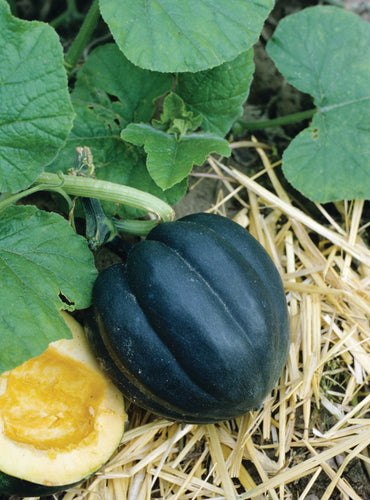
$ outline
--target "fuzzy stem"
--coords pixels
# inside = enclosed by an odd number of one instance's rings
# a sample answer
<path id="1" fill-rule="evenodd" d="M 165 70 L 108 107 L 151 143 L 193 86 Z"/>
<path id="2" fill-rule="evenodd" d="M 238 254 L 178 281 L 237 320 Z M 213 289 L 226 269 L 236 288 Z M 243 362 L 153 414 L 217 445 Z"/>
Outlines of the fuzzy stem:
<path id="1" fill-rule="evenodd" d="M 155 215 L 158 220 L 165 221 L 171 221 L 174 217 L 174 211 L 168 204 L 156 197 L 146 192 L 127 186 L 122 185 L 87 177 L 70 175 L 56 174 L 45 172 L 40 174 L 35 183 L 35 185 L 53 186 L 60 185 L 64 192 L 70 195 L 92 198 L 113 202 L 126 205 L 143 210 Z"/>
<path id="2" fill-rule="evenodd" d="M 71 206 L 70 201 L 67 194 L 60 189 L 60 179 L 58 185 L 46 185 L 38 184 L 40 185 L 35 185 L 28 189 L 15 194 L 7 193 L 3 194 L 0 198 L 0 211 L 6 207 L 15 203 L 21 199 L 40 191 L 45 190 L 57 192 L 63 196 L 66 200 L 68 205 Z"/>
<path id="3" fill-rule="evenodd" d="M 67 70 L 69 74 L 71 73 L 77 64 L 97 24 L 99 17 L 100 13 L 99 8 L 99 0 L 94 0 L 88 12 L 76 37 L 72 45 L 66 55 L 64 63 Z"/>

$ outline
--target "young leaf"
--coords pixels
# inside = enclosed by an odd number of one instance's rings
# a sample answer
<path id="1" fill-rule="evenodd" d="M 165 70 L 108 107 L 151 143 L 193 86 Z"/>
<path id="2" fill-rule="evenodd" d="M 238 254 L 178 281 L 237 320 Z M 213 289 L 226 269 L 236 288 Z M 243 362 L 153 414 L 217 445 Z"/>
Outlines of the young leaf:
<path id="1" fill-rule="evenodd" d="M 243 114 L 242 106 L 248 95 L 254 71 L 253 50 L 250 49 L 231 61 L 212 69 L 195 73 L 182 73 L 178 75 L 176 91 L 182 98 L 190 110 L 201 115 L 203 119 L 201 125 L 203 130 L 224 136 L 228 133 L 235 120 Z"/>
<path id="2" fill-rule="evenodd" d="M 7 2 L 0 0 L 0 172 L 0 191 L 16 192 L 26 188 L 35 180 L 46 164 L 52 160 L 62 146 L 72 126 L 73 112 L 68 91 L 67 79 L 63 64 L 63 51 L 56 32 L 48 25 L 40 22 L 19 20 L 11 15 Z"/>
<path id="3" fill-rule="evenodd" d="M 227 141 L 215 135 L 204 133 L 195 133 L 184 135 L 178 138 L 173 134 L 169 134 L 161 130 L 156 129 L 148 124 L 131 124 L 121 132 L 122 139 L 138 146 L 143 145 L 145 150 L 148 155 L 147 162 L 147 167 L 150 174 L 154 180 L 162 189 L 166 189 L 176 184 L 186 177 L 190 172 L 194 164 L 201 165 L 212 151 L 225 156 L 230 156 L 230 150 Z"/>
<path id="4" fill-rule="evenodd" d="M 1 328 L 0 373 L 16 366 L 28 359 L 38 355 L 47 347 L 50 342 L 70 335 L 70 331 L 57 311 L 64 309 L 87 308 L 90 304 L 92 286 L 97 274 L 91 253 L 85 239 L 75 234 L 65 219 L 54 213 L 47 213 L 30 206 L 11 206 L 0 212 L 0 272 L 2 283 L 0 290 L 0 322 Z"/>
<path id="5" fill-rule="evenodd" d="M 338 8 L 317 6 L 303 10 L 282 20 L 266 48 L 279 69 L 289 82 L 300 90 L 313 96 L 318 109 L 310 126 L 295 137 L 283 155 L 283 171 L 289 182 L 307 197 L 318 202 L 327 202 L 341 199 L 370 198 L 370 86 L 370 25 L 354 14 Z"/>
<path id="6" fill-rule="evenodd" d="M 187 111 L 183 99 L 174 93 L 170 93 L 165 99 L 163 105 L 163 112 L 160 117 L 160 120 L 153 120 L 152 124 L 155 128 L 180 136 L 197 129 L 201 125 L 202 119 L 201 115 L 196 115 L 191 111 Z"/>
<path id="7" fill-rule="evenodd" d="M 172 205 L 184 195 L 186 190 L 186 183 L 165 192 L 154 183 L 147 171 L 145 164 L 145 155 L 137 148 L 123 143 L 120 137 L 121 129 L 131 122 L 138 120 L 148 121 L 153 113 L 155 99 L 169 91 L 172 85 L 172 76 L 143 70 L 130 63 L 119 50 L 115 44 L 106 44 L 95 49 L 90 55 L 77 76 L 77 81 L 71 97 L 76 114 L 73 128 L 64 147 L 48 170 L 55 172 L 59 170 L 66 172 L 73 167 L 75 148 L 79 146 L 86 146 L 91 149 L 97 178 L 131 186 L 147 191 Z M 103 202 L 104 209 L 111 215 L 116 214 L 135 217 L 141 214 L 138 210 Z"/>
<path id="8" fill-rule="evenodd" d="M 143 68 L 165 72 L 194 72 L 211 68 L 233 59 L 241 53 L 249 49 L 258 40 L 263 24 L 274 4 L 273 0 L 184 0 L 180 1 L 166 0 L 138 0 L 134 2 L 125 0 L 100 0 L 101 14 L 108 25 L 119 47 L 130 61 Z"/>

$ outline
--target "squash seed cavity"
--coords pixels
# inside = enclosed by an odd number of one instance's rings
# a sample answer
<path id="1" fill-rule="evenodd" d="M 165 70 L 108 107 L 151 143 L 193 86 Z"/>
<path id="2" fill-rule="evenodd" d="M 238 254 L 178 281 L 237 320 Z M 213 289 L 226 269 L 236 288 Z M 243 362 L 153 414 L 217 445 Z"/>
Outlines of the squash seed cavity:
<path id="1" fill-rule="evenodd" d="M 53 346 L 49 347 L 41 356 L 29 360 L 18 367 L 2 375 L 0 379 L 0 420 L 2 424 L 4 434 L 10 439 L 42 450 L 63 449 L 76 447 L 84 440 L 89 442 L 93 440 L 96 434 L 95 422 L 99 407 L 107 389 L 107 384 L 98 373 L 81 362 L 62 354 Z M 4 388 L 4 378 L 7 382 Z"/>

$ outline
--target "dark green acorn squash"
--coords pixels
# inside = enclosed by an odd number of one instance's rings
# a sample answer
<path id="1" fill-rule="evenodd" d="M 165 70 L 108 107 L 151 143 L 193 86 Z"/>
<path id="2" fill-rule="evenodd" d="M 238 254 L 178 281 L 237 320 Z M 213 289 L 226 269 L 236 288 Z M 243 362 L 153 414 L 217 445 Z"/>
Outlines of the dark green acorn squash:
<path id="1" fill-rule="evenodd" d="M 120 444 L 126 420 L 122 394 L 100 368 L 86 340 L 82 326 L 66 313 L 61 313 L 73 334 L 73 339 L 64 339 L 51 343 L 44 353 L 1 375 L 0 380 L 0 494 L 21 497 L 35 497 L 53 494 L 77 485 L 97 471 L 111 456 Z"/>
<path id="2" fill-rule="evenodd" d="M 94 313 L 89 320 L 88 337 L 104 367 L 116 384 L 127 397 L 141 406 L 159 415 L 184 422 L 209 423 L 224 420 L 241 415 L 261 404 L 275 385 L 287 360 L 290 337 L 289 320 L 284 290 L 278 271 L 264 248 L 243 228 L 229 219 L 220 216 L 200 213 L 187 216 L 177 221 L 161 224 L 151 231 L 145 240 L 133 246 L 125 263 L 113 265 L 99 275 L 93 290 Z"/>

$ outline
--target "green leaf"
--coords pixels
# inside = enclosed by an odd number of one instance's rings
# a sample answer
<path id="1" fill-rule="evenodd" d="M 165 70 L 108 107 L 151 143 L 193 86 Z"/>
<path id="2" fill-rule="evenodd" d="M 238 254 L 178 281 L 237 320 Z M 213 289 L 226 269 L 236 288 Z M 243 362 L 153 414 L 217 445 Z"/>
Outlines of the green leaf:
<path id="1" fill-rule="evenodd" d="M 370 25 L 357 16 L 347 11 L 333 7 L 318 7 L 306 9 L 282 20 L 267 46 L 268 52 L 285 78 L 300 90 L 313 96 L 318 109 L 310 126 L 295 137 L 283 155 L 283 171 L 289 182 L 311 200 L 319 202 L 326 202 L 343 199 L 370 198 L 370 64 Z"/>
<path id="2" fill-rule="evenodd" d="M 0 290 L 0 329 L 1 333 L 0 372 L 13 368 L 28 359 L 38 355 L 53 341 L 70 335 L 69 329 L 57 311 L 64 309 L 87 308 L 90 304 L 92 286 L 97 274 L 91 253 L 88 248 L 86 240 L 75 234 L 65 219 L 54 213 L 47 213 L 30 206 L 11 206 L 0 213 L 0 272 L 2 283 Z"/>
<path id="3" fill-rule="evenodd" d="M 273 0 L 184 0 L 180 1 L 166 0 L 138 0 L 134 2 L 126 0 L 100 0 L 101 14 L 108 25 L 119 47 L 130 61 L 143 68 L 165 72 L 194 72 L 211 68 L 233 59 L 250 48 L 258 40 L 263 24 L 274 4 Z"/>
<path id="4" fill-rule="evenodd" d="M 140 69 L 131 64 L 113 43 L 96 48 L 90 55 L 77 76 L 77 81 L 71 97 L 76 114 L 73 128 L 63 149 L 48 170 L 54 172 L 60 171 L 66 172 L 73 167 L 76 147 L 88 146 L 92 152 L 97 178 L 131 186 L 148 192 L 162 199 L 171 205 L 178 201 L 186 192 L 186 183 L 165 192 L 154 183 L 147 171 L 145 164 L 145 156 L 141 150 L 123 142 L 120 137 L 121 129 L 131 122 L 139 120 L 149 121 L 154 111 L 154 100 L 169 91 L 173 82 L 171 76 Z M 138 210 L 103 202 L 104 209 L 111 215 L 118 214 L 133 217 L 143 215 Z"/>
<path id="5" fill-rule="evenodd" d="M 127 128 L 122 131 L 121 136 L 124 140 L 132 143 L 138 146 L 144 145 L 144 149 L 148 155 L 147 162 L 147 167 L 150 174 L 154 180 L 161 188 L 166 189 L 176 184 L 186 177 L 191 171 L 194 164 L 201 165 L 212 151 L 225 156 L 230 156 L 230 149 L 227 141 L 215 135 L 194 133 L 182 136 L 178 139 L 176 136 L 154 128 L 148 124 L 130 124 Z"/>
<path id="6" fill-rule="evenodd" d="M 125 125 L 131 122 L 147 121 L 151 118 L 155 108 L 154 101 L 169 91 L 173 82 L 172 76 L 156 72 L 148 71 L 137 67 L 128 61 L 115 44 L 106 44 L 95 49 L 90 55 L 78 74 L 76 87 L 73 96 L 73 104 L 84 103 L 91 107 L 98 106 L 103 106 L 102 113 L 108 111 L 106 119 L 111 121 L 118 120 Z M 105 104 L 108 109 L 104 109 Z M 99 109 L 95 110 L 99 113 Z"/>
<path id="7" fill-rule="evenodd" d="M 73 112 L 68 91 L 67 79 L 63 64 L 63 50 L 56 33 L 49 25 L 39 22 L 30 22 L 17 19 L 10 14 L 9 6 L 4 0 L 0 0 L 0 172 L 0 191 L 15 192 L 27 188 L 44 168 L 55 156 L 64 143 L 72 126 Z"/>
<path id="8" fill-rule="evenodd" d="M 195 73 L 179 73 L 176 91 L 182 98 L 191 110 L 201 115 L 203 119 L 201 126 L 205 130 L 225 137 L 235 120 L 243 114 L 243 104 L 247 98 L 254 71 L 253 50 L 250 49 L 231 61 L 212 69 Z"/>
<path id="9" fill-rule="evenodd" d="M 191 111 L 187 111 L 183 99 L 174 93 L 170 93 L 165 99 L 163 105 L 163 112 L 161 115 L 160 120 L 153 120 L 152 125 L 156 128 L 174 134 L 178 137 L 187 133 L 188 132 L 196 130 L 200 125 L 202 121 L 202 117 L 200 115 L 196 115 Z"/>

